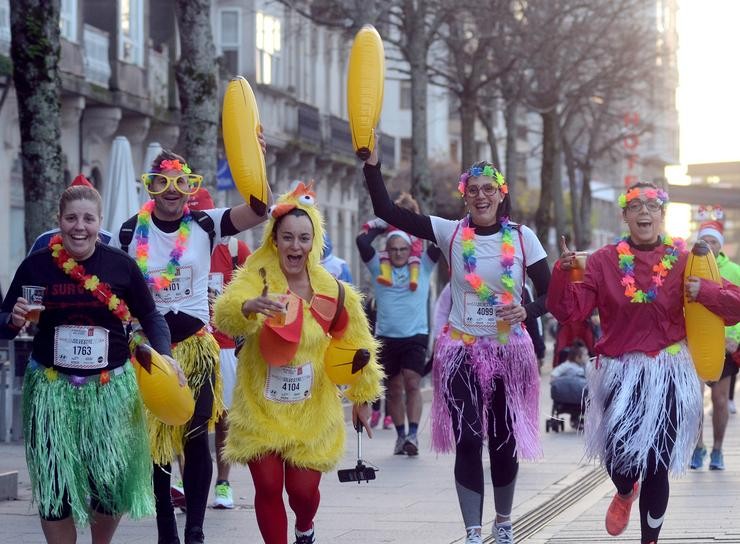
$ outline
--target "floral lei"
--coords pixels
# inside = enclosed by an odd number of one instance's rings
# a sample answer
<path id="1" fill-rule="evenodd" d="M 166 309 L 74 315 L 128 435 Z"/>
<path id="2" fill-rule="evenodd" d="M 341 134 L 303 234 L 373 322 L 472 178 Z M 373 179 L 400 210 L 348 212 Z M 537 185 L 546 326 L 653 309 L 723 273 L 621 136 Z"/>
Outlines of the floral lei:
<path id="1" fill-rule="evenodd" d="M 135 234 L 136 242 L 136 261 L 147 283 L 152 286 L 155 291 L 159 291 L 169 286 L 176 275 L 180 260 L 185 250 L 187 240 L 191 231 L 192 216 L 187 205 L 183 209 L 183 216 L 179 225 L 178 234 L 174 247 L 170 254 L 170 260 L 161 275 L 157 277 L 152 276 L 148 271 L 149 244 L 148 240 L 151 221 L 151 214 L 156 203 L 150 199 L 141 209 L 138 216 Z"/>
<path id="2" fill-rule="evenodd" d="M 160 163 L 158 168 L 160 172 L 166 170 L 173 170 L 182 171 L 183 173 L 190 174 L 192 171 L 190 167 L 186 163 L 182 163 L 177 159 L 163 159 Z"/>
<path id="3" fill-rule="evenodd" d="M 475 241 L 475 229 L 469 226 L 469 219 L 466 217 L 462 230 L 462 248 L 464 269 L 466 273 L 465 279 L 481 300 L 495 306 L 498 302 L 498 297 L 476 272 Z M 500 264 L 503 270 L 500 280 L 506 291 L 500 295 L 502 304 L 511 304 L 514 299 L 514 282 L 512 274 L 512 269 L 514 262 L 515 249 L 513 243 L 512 229 L 507 216 L 501 219 L 502 240 Z M 504 334 L 498 339 L 505 341 L 508 336 Z"/>
<path id="4" fill-rule="evenodd" d="M 58 234 L 51 238 L 49 245 L 54 261 L 60 269 L 87 290 L 116 316 L 124 322 L 131 321 L 131 315 L 128 306 L 124 301 L 113 294 L 110 287 L 107 283 L 100 280 L 97 275 L 86 274 L 84 267 L 73 259 L 64 248 L 61 235 Z"/>
<path id="5" fill-rule="evenodd" d="M 654 199 L 658 201 L 661 206 L 669 202 L 668 194 L 663 189 L 645 188 L 636 187 L 619 196 L 618 199 L 618 203 L 621 208 L 625 208 L 629 202 L 637 198 L 643 193 L 647 199 Z"/>
<path id="6" fill-rule="evenodd" d="M 620 270 L 624 273 L 620 283 L 625 287 L 624 295 L 634 303 L 651 303 L 656 299 L 658 290 L 663 284 L 664 280 L 678 258 L 679 254 L 685 250 L 685 242 L 679 238 L 673 239 L 668 236 L 664 236 L 663 243 L 666 247 L 665 254 L 659 263 L 653 266 L 652 286 L 645 292 L 635 286 L 634 263 L 634 256 L 628 243 L 628 237 L 624 236 L 617 244 L 618 261 Z"/>

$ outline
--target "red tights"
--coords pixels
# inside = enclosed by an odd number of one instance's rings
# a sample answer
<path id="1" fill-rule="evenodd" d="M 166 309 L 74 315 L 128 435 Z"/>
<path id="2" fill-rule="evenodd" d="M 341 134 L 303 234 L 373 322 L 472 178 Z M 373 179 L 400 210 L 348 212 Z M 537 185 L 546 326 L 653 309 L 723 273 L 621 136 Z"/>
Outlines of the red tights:
<path id="1" fill-rule="evenodd" d="M 314 470 L 297 468 L 284 461 L 278 454 L 268 454 L 248 464 L 255 487 L 255 510 L 259 528 L 265 544 L 287 544 L 287 516 L 283 500 L 283 485 L 287 492 L 290 506 L 296 516 L 296 528 L 300 531 L 307 531 L 311 529 L 314 517 L 318 509 L 320 498 L 319 485 L 321 473 Z"/>

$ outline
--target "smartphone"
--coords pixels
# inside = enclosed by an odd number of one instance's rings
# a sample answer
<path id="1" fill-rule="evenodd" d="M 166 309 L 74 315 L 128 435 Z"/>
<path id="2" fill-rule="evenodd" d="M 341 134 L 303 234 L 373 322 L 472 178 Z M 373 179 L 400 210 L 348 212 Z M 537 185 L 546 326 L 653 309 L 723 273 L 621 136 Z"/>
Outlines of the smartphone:
<path id="1" fill-rule="evenodd" d="M 338 474 L 339 482 L 343 483 L 348 482 L 357 482 L 358 484 L 364 481 L 368 482 L 376 479 L 376 469 L 367 466 L 358 462 L 357 466 L 351 469 L 344 469 L 338 470 Z"/>

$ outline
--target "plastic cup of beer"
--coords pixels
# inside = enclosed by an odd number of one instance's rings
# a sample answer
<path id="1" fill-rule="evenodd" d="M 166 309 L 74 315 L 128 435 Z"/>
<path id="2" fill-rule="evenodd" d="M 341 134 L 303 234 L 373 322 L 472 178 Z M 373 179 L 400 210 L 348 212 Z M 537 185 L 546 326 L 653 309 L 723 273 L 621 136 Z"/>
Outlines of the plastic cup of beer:
<path id="1" fill-rule="evenodd" d="M 273 327 L 281 327 L 285 325 L 287 314 L 287 304 L 289 299 L 289 295 L 280 293 L 268 293 L 268 299 L 281 305 L 283 310 L 274 312 L 267 320 Z"/>
<path id="2" fill-rule="evenodd" d="M 26 316 L 27 320 L 38 324 L 40 314 L 44 307 L 43 302 L 45 291 L 46 288 L 41 286 L 25 285 L 22 288 L 22 297 L 28 301 L 28 312 Z"/>
<path id="3" fill-rule="evenodd" d="M 576 251 L 575 254 L 575 260 L 573 266 L 570 271 L 570 281 L 573 283 L 581 283 L 583 282 L 586 266 L 588 255 L 588 251 Z"/>
<path id="4" fill-rule="evenodd" d="M 496 317 L 497 315 L 496 324 L 496 329 L 498 334 L 504 334 L 508 335 L 511 330 L 511 323 L 508 321 L 499 317 L 499 308 L 496 308 Z"/>

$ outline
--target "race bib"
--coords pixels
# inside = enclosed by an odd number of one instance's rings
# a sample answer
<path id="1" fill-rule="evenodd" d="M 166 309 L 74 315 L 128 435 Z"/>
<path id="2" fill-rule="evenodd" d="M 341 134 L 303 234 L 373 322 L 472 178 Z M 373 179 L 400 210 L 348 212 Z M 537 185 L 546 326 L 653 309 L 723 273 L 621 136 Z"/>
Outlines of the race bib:
<path id="1" fill-rule="evenodd" d="M 208 290 L 214 292 L 217 296 L 223 293 L 224 283 L 224 278 L 223 273 L 219 272 L 213 272 L 209 273 L 208 280 Z"/>
<path id="2" fill-rule="evenodd" d="M 191 265 L 183 266 L 177 268 L 176 274 L 169 286 L 158 291 L 153 292 L 155 302 L 162 304 L 171 304 L 192 296 L 193 292 L 193 270 Z M 165 269 L 151 270 L 151 276 L 160 276 Z"/>
<path id="3" fill-rule="evenodd" d="M 275 402 L 284 403 L 293 403 L 302 401 L 311 397 L 311 391 L 313 383 L 313 368 L 311 363 L 307 363 L 298 367 L 278 367 L 270 366 L 266 381 L 264 394 L 267 399 Z"/>
<path id="4" fill-rule="evenodd" d="M 487 328 L 495 331 L 496 327 L 496 311 L 495 306 L 485 301 L 482 301 L 476 293 L 464 292 L 464 313 L 463 317 L 465 326 L 483 328 Z"/>
<path id="5" fill-rule="evenodd" d="M 109 331 L 103 327 L 93 326 L 57 326 L 55 330 L 54 345 L 54 362 L 56 366 L 74 369 L 97 369 L 106 367 L 108 363 L 107 359 L 109 343 L 108 335 Z"/>

